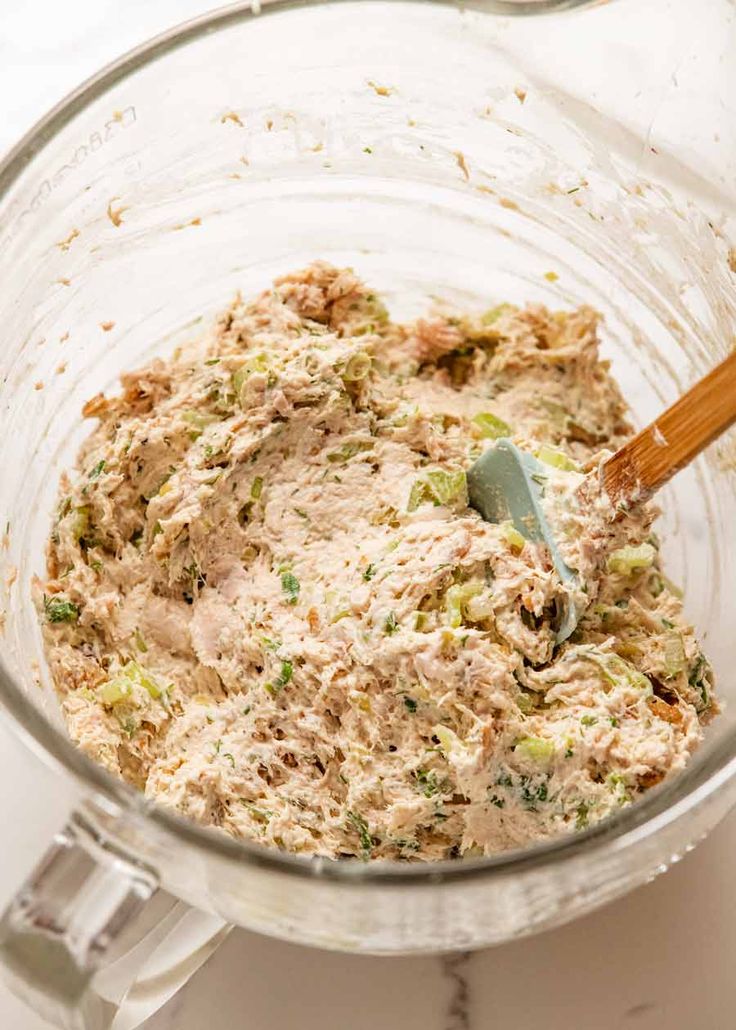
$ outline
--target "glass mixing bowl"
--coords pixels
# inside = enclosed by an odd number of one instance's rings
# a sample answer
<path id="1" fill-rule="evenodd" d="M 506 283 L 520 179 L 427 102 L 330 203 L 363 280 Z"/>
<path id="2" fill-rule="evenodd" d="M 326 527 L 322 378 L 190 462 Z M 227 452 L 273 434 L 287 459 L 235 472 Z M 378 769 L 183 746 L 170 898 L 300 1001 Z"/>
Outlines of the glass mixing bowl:
<path id="1" fill-rule="evenodd" d="M 733 347 L 736 315 L 734 224 L 736 205 L 736 120 L 726 112 L 734 91 L 734 36 L 728 0 L 694 12 L 686 0 L 640 0 L 530 18 L 505 17 L 514 4 L 399 2 L 277 3 L 230 7 L 157 39 L 112 65 L 53 111 L 0 164 L 0 497 L 1 573 L 0 700 L 12 726 L 82 792 L 80 805 L 4 916 L 1 952 L 14 987 L 59 1025 L 85 1029 L 109 1027 L 124 997 L 141 1012 L 184 980 L 234 924 L 316 946 L 374 953 L 433 951 L 489 945 L 569 920 L 645 881 L 677 859 L 718 821 L 734 801 L 736 726 L 728 706 L 688 770 L 601 826 L 524 852 L 435 865 L 338 863 L 277 853 L 200 828 L 150 803 L 73 749 L 65 734 L 43 659 L 29 582 L 40 571 L 60 474 L 87 432 L 79 413 L 85 398 L 114 386 L 118 374 L 192 337 L 238 290 L 251 295 L 277 275 L 319 257 L 350 266 L 387 297 L 395 317 L 417 314 L 436 294 L 467 305 L 539 301 L 558 307 L 590 302 L 605 315 L 604 349 L 640 423 L 648 420 Z M 686 588 L 687 610 L 705 640 L 725 702 L 735 690 L 736 630 L 731 584 L 736 580 L 736 443 L 725 440 L 674 481 L 662 498 L 668 572 Z M 577 5 L 528 2 L 523 12 Z"/>

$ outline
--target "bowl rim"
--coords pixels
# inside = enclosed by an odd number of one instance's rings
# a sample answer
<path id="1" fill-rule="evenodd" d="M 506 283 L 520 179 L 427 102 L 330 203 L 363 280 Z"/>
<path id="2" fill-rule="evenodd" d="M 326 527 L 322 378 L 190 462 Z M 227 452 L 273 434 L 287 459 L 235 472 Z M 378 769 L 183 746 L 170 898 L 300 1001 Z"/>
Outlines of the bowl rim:
<path id="1" fill-rule="evenodd" d="M 153 827 L 186 847 L 247 866 L 264 868 L 296 876 L 370 886 L 400 885 L 418 887 L 493 877 L 501 878 L 598 855 L 609 849 L 622 851 L 648 838 L 685 815 L 736 774 L 736 749 L 730 733 L 717 741 L 676 776 L 648 792 L 641 800 L 587 829 L 533 846 L 486 857 L 428 863 L 346 861 L 282 852 L 245 839 L 235 839 L 198 824 L 146 798 L 139 790 L 116 778 L 82 752 L 31 703 L 0 658 L 0 717 L 43 761 L 69 773 L 90 798 L 122 820 Z M 0 160 L 0 205 L 38 153 L 70 123 L 75 116 L 129 75 L 202 37 L 271 13 L 357 0 L 242 0 L 173 26 L 115 59 L 57 103 Z M 599 5 L 599 0 L 482 0 L 464 5 L 499 15 L 532 15 Z M 457 7 L 460 0 L 428 0 L 438 6 Z M 388 0 L 394 2 L 427 4 L 427 0 Z"/>

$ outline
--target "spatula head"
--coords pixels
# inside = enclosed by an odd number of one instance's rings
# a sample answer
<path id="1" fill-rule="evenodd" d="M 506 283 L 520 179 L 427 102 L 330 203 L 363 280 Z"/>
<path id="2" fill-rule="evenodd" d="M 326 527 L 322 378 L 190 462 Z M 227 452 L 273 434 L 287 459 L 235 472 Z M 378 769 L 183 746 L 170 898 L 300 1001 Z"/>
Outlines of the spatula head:
<path id="1" fill-rule="evenodd" d="M 548 547 L 555 570 L 564 584 L 574 586 L 578 584 L 576 574 L 564 561 L 556 542 L 553 530 L 546 517 L 542 502 L 551 468 L 517 447 L 509 440 L 504 438 L 482 454 L 469 470 L 467 478 L 470 504 L 489 522 L 498 523 L 511 520 L 516 530 L 530 542 L 543 542 Z M 558 644 L 568 638 L 576 628 L 578 616 L 572 601 L 568 599 L 563 605 L 557 637 Z"/>

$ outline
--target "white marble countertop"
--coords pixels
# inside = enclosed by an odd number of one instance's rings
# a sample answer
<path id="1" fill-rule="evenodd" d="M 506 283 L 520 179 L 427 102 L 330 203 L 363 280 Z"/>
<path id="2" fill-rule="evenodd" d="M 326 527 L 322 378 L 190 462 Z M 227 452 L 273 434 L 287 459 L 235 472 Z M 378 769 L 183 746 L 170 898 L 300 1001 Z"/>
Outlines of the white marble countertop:
<path id="1" fill-rule="evenodd" d="M 524 941 L 487 951 L 448 958 L 361 958 L 309 950 L 236 931 L 185 989 L 146 1024 L 147 1030 L 203 1030 L 210 1025 L 247 1030 L 373 1030 L 377 1027 L 406 1030 L 624 1030 L 724 1030 L 734 1024 L 733 1009 L 736 998 L 732 957 L 736 951 L 736 889 L 732 873 L 736 842 L 736 816 L 731 816 L 697 851 L 656 882 L 570 926 Z M 208 9 L 206 0 L 6 0 L 0 10 L 0 152 L 13 143 L 50 105 L 105 62 L 168 25 Z M 0 905 L 5 901 L 37 858 L 66 811 L 67 788 L 0 725 L 0 812 L 13 833 L 5 834 L 0 856 Z M 46 1026 L 0 986 L 0 1029 L 41 1030 Z"/>

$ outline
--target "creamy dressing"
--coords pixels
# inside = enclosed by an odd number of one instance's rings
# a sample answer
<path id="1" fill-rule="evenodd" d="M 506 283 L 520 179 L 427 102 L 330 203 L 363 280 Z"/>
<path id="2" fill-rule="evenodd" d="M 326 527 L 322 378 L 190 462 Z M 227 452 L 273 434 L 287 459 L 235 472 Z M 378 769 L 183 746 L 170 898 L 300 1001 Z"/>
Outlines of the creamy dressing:
<path id="1" fill-rule="evenodd" d="M 598 351 L 596 313 L 503 305 L 479 315 L 441 309 L 412 325 L 393 325 L 379 299 L 349 271 L 318 264 L 281 280 L 251 303 L 238 299 L 204 339 L 123 378 L 120 396 L 93 398 L 84 412 L 100 420 L 63 485 L 48 555 L 48 580 L 37 587 L 48 658 L 71 737 L 82 750 L 162 804 L 224 832 L 292 851 L 338 857 L 432 859 L 502 851 L 595 823 L 684 766 L 713 710 L 709 667 L 682 613 L 679 595 L 661 573 L 649 506 L 614 521 L 604 504 L 579 499 L 581 476 L 630 435 L 624 402 Z M 559 647 L 554 637 L 563 591 L 544 546 L 527 543 L 509 526 L 487 524 L 467 504 L 464 470 L 501 434 L 551 461 L 548 497 L 566 559 L 580 574 L 583 615 L 574 637 Z"/>

